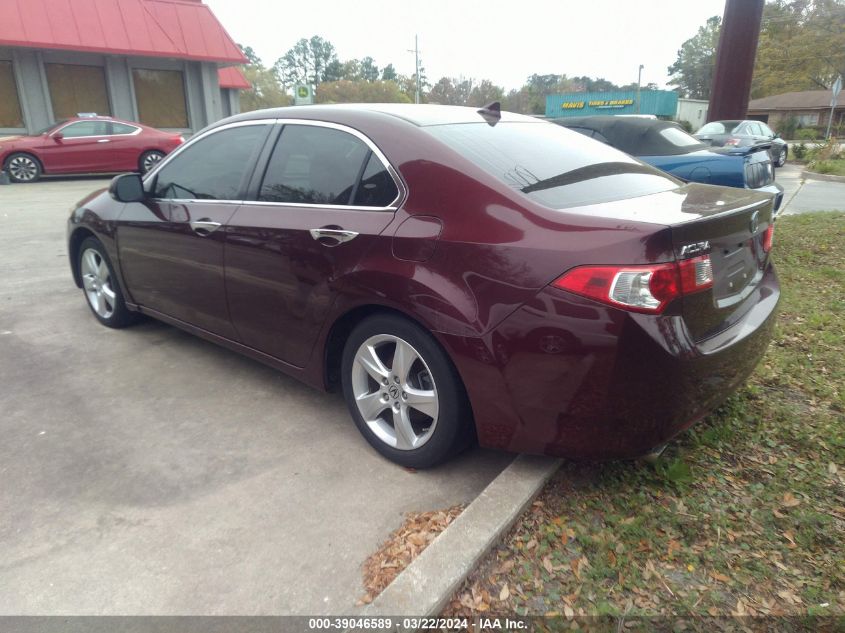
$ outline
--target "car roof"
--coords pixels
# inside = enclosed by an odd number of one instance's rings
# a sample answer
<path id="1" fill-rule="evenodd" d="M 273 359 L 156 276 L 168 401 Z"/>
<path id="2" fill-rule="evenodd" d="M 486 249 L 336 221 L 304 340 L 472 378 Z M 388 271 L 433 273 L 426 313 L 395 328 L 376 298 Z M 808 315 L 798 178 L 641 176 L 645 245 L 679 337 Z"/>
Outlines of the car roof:
<path id="1" fill-rule="evenodd" d="M 431 104 L 367 103 L 358 104 L 330 104 L 284 107 L 254 111 L 235 116 L 236 120 L 244 120 L 264 118 L 300 118 L 313 119 L 326 118 L 330 120 L 352 113 L 369 113 L 397 118 L 418 126 L 428 126 L 465 123 L 482 123 L 486 121 L 479 112 L 479 108 L 471 107 Z M 509 122 L 529 122 L 536 123 L 542 121 L 534 117 L 503 111 L 499 120 Z"/>
<path id="2" fill-rule="evenodd" d="M 704 144 L 693 145 L 682 147 L 671 142 L 660 133 L 667 128 L 682 129 L 675 122 L 650 119 L 604 115 L 606 116 L 567 117 L 556 119 L 554 122 L 565 127 L 577 127 L 589 129 L 601 133 L 613 147 L 635 156 L 678 155 L 706 148 Z"/>

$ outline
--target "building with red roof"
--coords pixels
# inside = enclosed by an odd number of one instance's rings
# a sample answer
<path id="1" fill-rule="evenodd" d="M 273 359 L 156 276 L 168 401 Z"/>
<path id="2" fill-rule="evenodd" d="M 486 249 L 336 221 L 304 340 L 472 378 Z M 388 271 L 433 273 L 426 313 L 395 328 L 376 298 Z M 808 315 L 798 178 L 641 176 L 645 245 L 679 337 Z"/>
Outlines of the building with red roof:
<path id="1" fill-rule="evenodd" d="M 97 112 L 162 128 L 191 133 L 239 110 L 239 91 L 251 87 L 238 66 L 247 60 L 207 5 L 200 0 L 0 0 L 0 134 L 30 133 L 80 112 Z"/>

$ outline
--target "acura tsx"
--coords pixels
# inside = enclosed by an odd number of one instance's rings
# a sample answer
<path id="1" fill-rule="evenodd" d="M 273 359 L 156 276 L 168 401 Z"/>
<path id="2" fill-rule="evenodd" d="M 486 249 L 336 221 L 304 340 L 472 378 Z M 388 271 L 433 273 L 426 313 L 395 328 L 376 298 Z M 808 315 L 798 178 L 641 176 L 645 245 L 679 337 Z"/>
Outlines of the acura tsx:
<path id="1" fill-rule="evenodd" d="M 72 275 L 100 324 L 119 329 L 146 314 L 269 364 L 319 389 L 341 388 L 353 420 L 367 441 L 388 459 L 413 468 L 433 466 L 475 441 L 487 447 L 576 458 L 630 458 L 650 453 L 717 406 L 751 373 L 769 343 L 780 292 L 770 255 L 773 235 L 773 196 L 751 190 L 684 183 L 609 146 L 548 122 L 500 111 L 497 103 L 477 109 L 445 106 L 365 104 L 273 109 L 237 115 L 211 126 L 166 157 L 148 175 L 125 174 L 79 203 L 67 223 Z"/>

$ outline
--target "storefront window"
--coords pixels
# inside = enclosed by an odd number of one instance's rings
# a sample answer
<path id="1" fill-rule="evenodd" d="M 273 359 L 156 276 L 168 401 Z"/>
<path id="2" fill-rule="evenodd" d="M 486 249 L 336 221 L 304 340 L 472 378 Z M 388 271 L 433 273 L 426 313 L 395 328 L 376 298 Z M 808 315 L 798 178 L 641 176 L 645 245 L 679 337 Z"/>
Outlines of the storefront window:
<path id="1" fill-rule="evenodd" d="M 96 66 L 57 64 L 49 63 L 45 65 L 48 86 L 53 110 L 54 118 L 60 120 L 72 117 L 84 112 L 105 115 L 111 115 L 107 94 L 104 68 Z"/>
<path id="2" fill-rule="evenodd" d="M 153 127 L 164 128 L 188 128 L 188 121 L 183 74 L 179 71 L 142 69 L 133 69 L 133 76 L 134 86 L 140 122 Z"/>
<path id="3" fill-rule="evenodd" d="M 20 128 L 24 127 L 21 109 L 11 61 L 0 60 L 0 128 Z"/>

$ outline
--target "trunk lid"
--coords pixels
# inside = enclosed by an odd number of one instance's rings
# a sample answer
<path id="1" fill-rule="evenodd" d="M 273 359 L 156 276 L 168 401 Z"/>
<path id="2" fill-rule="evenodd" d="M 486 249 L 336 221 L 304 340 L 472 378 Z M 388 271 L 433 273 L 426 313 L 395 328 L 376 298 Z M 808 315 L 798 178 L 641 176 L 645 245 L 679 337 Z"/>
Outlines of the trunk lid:
<path id="1" fill-rule="evenodd" d="M 752 295 L 760 283 L 769 262 L 769 254 L 763 250 L 764 233 L 772 223 L 774 198 L 772 194 L 743 188 L 714 186 L 688 182 L 677 189 L 632 199 L 590 207 L 590 214 L 625 221 L 645 222 L 669 227 L 675 258 L 679 260 L 710 254 L 714 287 L 680 298 L 680 308 L 689 333 L 695 341 L 706 339 L 726 329 L 741 319 L 754 302 Z"/>
<path id="2" fill-rule="evenodd" d="M 713 287 L 706 291 L 683 297 L 683 314 L 689 330 L 696 341 L 703 340 L 720 332 L 737 322 L 752 305 L 746 301 L 760 283 L 769 262 L 769 253 L 765 252 L 763 245 L 766 231 L 773 222 L 773 198 L 756 194 L 742 198 L 735 198 L 732 204 L 714 202 L 709 212 L 701 211 L 696 219 L 671 225 L 673 243 L 678 260 L 709 252 L 713 274 Z"/>

